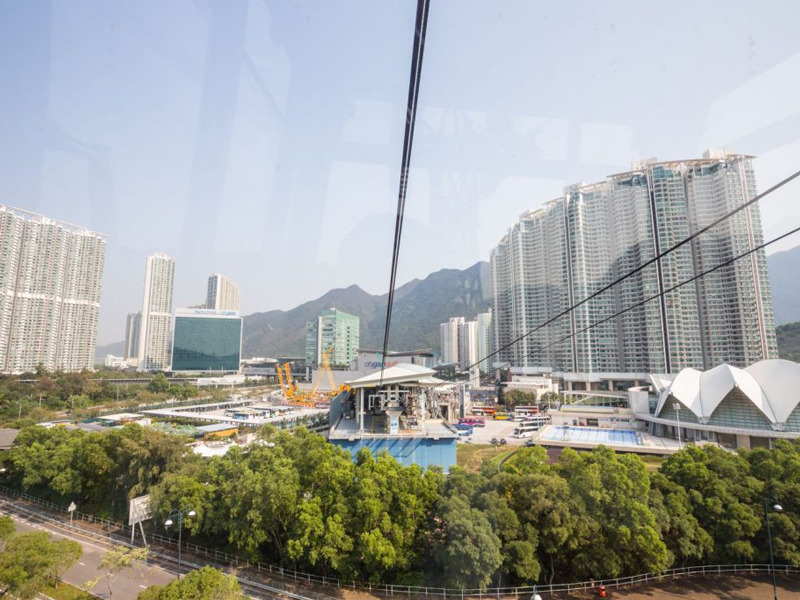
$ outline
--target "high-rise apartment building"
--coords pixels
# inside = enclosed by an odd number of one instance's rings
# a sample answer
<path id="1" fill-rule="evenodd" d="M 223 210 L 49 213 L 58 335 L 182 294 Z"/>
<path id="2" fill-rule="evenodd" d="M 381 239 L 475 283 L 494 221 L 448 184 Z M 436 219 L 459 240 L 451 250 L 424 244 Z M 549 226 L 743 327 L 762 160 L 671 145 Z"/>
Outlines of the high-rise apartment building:
<path id="1" fill-rule="evenodd" d="M 170 365 L 171 327 L 173 303 L 174 259 L 164 254 L 155 254 L 147 257 L 144 287 L 144 292 L 139 332 L 138 368 L 143 371 L 156 370 L 166 370 Z"/>
<path id="2" fill-rule="evenodd" d="M 0 205 L 0 371 L 11 373 L 31 371 L 40 365 L 49 370 L 75 371 L 93 367 L 105 250 L 105 235 L 20 209 Z"/>
<path id="3" fill-rule="evenodd" d="M 461 340 L 463 336 L 463 330 L 465 321 L 464 317 L 451 317 L 447 323 L 440 324 L 440 341 L 442 362 L 445 364 L 459 364 L 459 357 L 462 347 Z"/>
<path id="4" fill-rule="evenodd" d="M 125 341 L 124 359 L 127 360 L 138 358 L 139 342 L 139 335 L 141 319 L 141 312 L 129 313 L 126 320 Z"/>
<path id="5" fill-rule="evenodd" d="M 440 324 L 440 338 L 442 362 L 446 364 L 456 364 L 460 368 L 465 369 L 477 363 L 480 357 L 481 335 L 486 333 L 481 327 L 480 321 L 466 321 L 464 317 L 453 317 L 446 323 Z M 485 315 L 481 318 L 485 320 Z"/>
<path id="6" fill-rule="evenodd" d="M 322 363 L 323 352 L 330 351 L 330 363 L 334 365 L 348 365 L 356 357 L 360 338 L 360 319 L 356 316 L 348 314 L 331 307 L 314 320 L 307 322 L 306 329 L 305 358 L 307 367 L 316 367 Z"/>
<path id="7" fill-rule="evenodd" d="M 487 374 L 491 369 L 491 359 L 487 358 L 493 351 L 492 328 L 492 314 L 491 309 L 487 312 L 478 314 L 476 319 L 477 337 L 477 356 L 480 361 L 479 366 L 480 371 Z"/>
<path id="8" fill-rule="evenodd" d="M 634 164 L 631 171 L 610 176 L 605 182 L 569 186 L 562 197 L 522 216 L 491 253 L 493 341 L 497 349 L 528 332 L 532 332 L 492 361 L 581 372 L 673 372 L 689 366 L 704 370 L 723 363 L 742 366 L 777 355 L 771 297 L 763 249 L 690 283 L 683 283 L 763 243 L 758 205 L 754 204 L 684 246 L 649 264 L 657 255 L 757 195 L 751 157 L 710 151 L 702 159 L 664 162 L 646 161 Z M 605 292 L 599 293 L 614 280 L 630 273 L 634 274 Z"/>
<path id="9" fill-rule="evenodd" d="M 219 274 L 213 274 L 208 280 L 207 298 L 205 308 L 214 310 L 231 311 L 229 310 L 240 312 L 240 292 L 238 287 L 229 279 L 223 275 Z"/>

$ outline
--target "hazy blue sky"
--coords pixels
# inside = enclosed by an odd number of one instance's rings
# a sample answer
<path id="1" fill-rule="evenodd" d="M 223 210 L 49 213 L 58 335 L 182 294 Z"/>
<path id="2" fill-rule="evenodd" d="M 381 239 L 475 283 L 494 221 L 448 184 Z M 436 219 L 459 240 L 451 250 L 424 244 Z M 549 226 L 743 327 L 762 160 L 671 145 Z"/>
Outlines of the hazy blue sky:
<path id="1" fill-rule="evenodd" d="M 161 251 L 176 257 L 176 306 L 202 302 L 208 274 L 222 271 L 241 285 L 244 313 L 293 306 L 335 287 L 356 283 L 372 293 L 386 293 L 415 8 L 415 1 L 111 0 L 0 0 L 0 201 L 89 227 L 108 235 L 99 343 L 122 339 L 125 313 L 140 309 L 145 255 Z M 519 214 L 559 195 L 565 184 L 596 180 L 625 169 L 638 157 L 689 158 L 712 146 L 757 155 L 757 179 L 762 190 L 800 166 L 800 5 L 790 2 L 504 2 L 432 0 L 399 278 L 401 282 L 446 267 L 463 268 L 484 259 Z M 799 183 L 762 203 L 766 236 L 773 236 L 800 223 Z"/>

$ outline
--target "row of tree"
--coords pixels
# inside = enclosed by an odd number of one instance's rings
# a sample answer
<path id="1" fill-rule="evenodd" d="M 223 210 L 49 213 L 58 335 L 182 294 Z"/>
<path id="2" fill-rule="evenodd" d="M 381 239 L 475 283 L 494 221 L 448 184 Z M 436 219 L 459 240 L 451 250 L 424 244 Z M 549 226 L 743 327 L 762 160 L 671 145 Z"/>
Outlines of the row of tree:
<path id="1" fill-rule="evenodd" d="M 134 374 L 106 370 L 98 373 L 88 371 L 74 372 L 49 372 L 40 369 L 36 372 L 22 375 L 0 375 L 0 421 L 8 426 L 24 426 L 54 418 L 58 412 L 64 411 L 81 416 L 90 416 L 98 406 L 130 406 L 161 403 L 170 398 L 184 399 L 199 396 L 199 388 L 189 383 L 171 383 L 164 375 Z M 141 383 L 125 384 L 112 384 L 110 379 L 119 378 L 143 379 Z"/>
<path id="2" fill-rule="evenodd" d="M 778 441 L 775 449 L 729 452 L 710 446 L 688 446 L 651 472 L 637 455 L 618 455 L 606 448 L 580 454 L 566 448 L 554 465 L 540 447 L 520 449 L 499 467 L 492 462 L 476 474 L 454 467 L 446 477 L 440 470 L 404 467 L 385 454 L 374 457 L 364 449 L 353 462 L 349 454 L 301 428 L 289 433 L 265 426 L 258 444 L 207 460 L 185 453 L 181 440 L 133 426 L 98 434 L 32 428 L 22 432 L 8 458 L 15 485 L 64 503 L 80 495 L 88 505 L 99 506 L 105 498 L 107 509 L 121 514 L 129 497 L 150 491 L 159 528 L 173 508 L 192 508 L 197 515 L 185 522 L 184 531 L 198 543 L 246 554 L 252 558 L 302 571 L 371 581 L 474 587 L 615 577 L 683 565 L 767 560 L 763 502 L 782 504 L 784 512 L 770 516 L 777 562 L 800 564 L 800 442 Z"/>

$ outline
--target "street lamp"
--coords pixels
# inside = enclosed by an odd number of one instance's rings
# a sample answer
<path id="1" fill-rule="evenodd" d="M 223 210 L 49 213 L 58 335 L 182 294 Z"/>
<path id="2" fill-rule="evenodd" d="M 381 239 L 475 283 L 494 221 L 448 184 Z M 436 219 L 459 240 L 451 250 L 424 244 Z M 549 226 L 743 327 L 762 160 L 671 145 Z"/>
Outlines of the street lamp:
<path id="1" fill-rule="evenodd" d="M 766 528 L 768 536 L 770 567 L 772 575 L 773 591 L 773 600 L 778 600 L 777 591 L 775 568 L 773 554 L 773 550 L 769 518 L 769 511 L 766 497 L 763 497 L 763 503 L 764 507 Z M 775 512 L 779 513 L 783 510 L 781 505 L 775 504 L 772 508 Z"/>
<path id="2" fill-rule="evenodd" d="M 182 529 L 184 518 L 186 517 L 190 518 L 196 516 L 196 512 L 194 510 L 188 509 L 179 510 L 175 509 L 169 515 L 166 521 L 164 523 L 166 529 L 173 525 L 173 518 L 176 517 L 178 526 L 178 560 L 177 575 L 179 581 L 181 577 L 181 560 L 182 538 Z"/>
<path id="3" fill-rule="evenodd" d="M 681 407 L 680 403 L 676 402 L 674 404 L 674 408 L 676 412 L 678 430 L 677 431 L 678 435 L 679 449 L 681 448 L 681 438 L 680 415 L 680 411 Z"/>

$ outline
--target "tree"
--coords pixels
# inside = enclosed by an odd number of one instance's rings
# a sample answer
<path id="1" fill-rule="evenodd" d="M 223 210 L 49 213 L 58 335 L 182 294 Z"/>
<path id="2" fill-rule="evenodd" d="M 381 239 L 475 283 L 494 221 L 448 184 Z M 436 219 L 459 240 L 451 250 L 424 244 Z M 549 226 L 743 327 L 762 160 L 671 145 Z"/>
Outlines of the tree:
<path id="1" fill-rule="evenodd" d="M 0 582 L 4 586 L 3 595 L 9 594 L 24 600 L 35 597 L 46 587 L 57 583 L 64 571 L 70 568 L 82 555 L 81 545 L 71 540 L 62 540 L 52 541 L 47 533 L 43 532 L 28 533 L 12 535 L 6 539 L 4 548 L 0 555 Z"/>
<path id="2" fill-rule="evenodd" d="M 485 588 L 491 582 L 492 576 L 503 562 L 501 550 L 501 541 L 494 532 L 486 514 L 478 509 L 472 508 L 464 498 L 456 496 L 443 499 L 436 514 L 440 529 L 434 533 L 435 539 L 433 553 L 445 585 L 460 588 Z"/>
<path id="3" fill-rule="evenodd" d="M 149 392 L 158 393 L 163 393 L 167 392 L 170 386 L 169 380 L 167 378 L 164 373 L 157 373 L 150 381 L 147 387 Z"/>
<path id="4" fill-rule="evenodd" d="M 149 552 L 148 548 L 129 548 L 121 546 L 111 546 L 102 556 L 98 569 L 106 578 L 109 599 L 113 598 L 113 586 L 121 572 L 132 567 L 135 562 L 145 562 Z M 86 583 L 86 588 L 92 588 L 98 583 L 100 576 Z"/>
<path id="5" fill-rule="evenodd" d="M 233 600 L 241 597 L 241 589 L 235 576 L 226 574 L 220 570 L 207 566 L 190 572 L 181 580 L 174 580 L 165 587 L 154 586 L 139 594 L 138 600 Z"/>
<path id="6" fill-rule="evenodd" d="M 2 516 L 0 519 L 0 540 L 5 540 L 15 533 L 16 528 L 15 524 L 13 520 L 10 516 Z"/>

